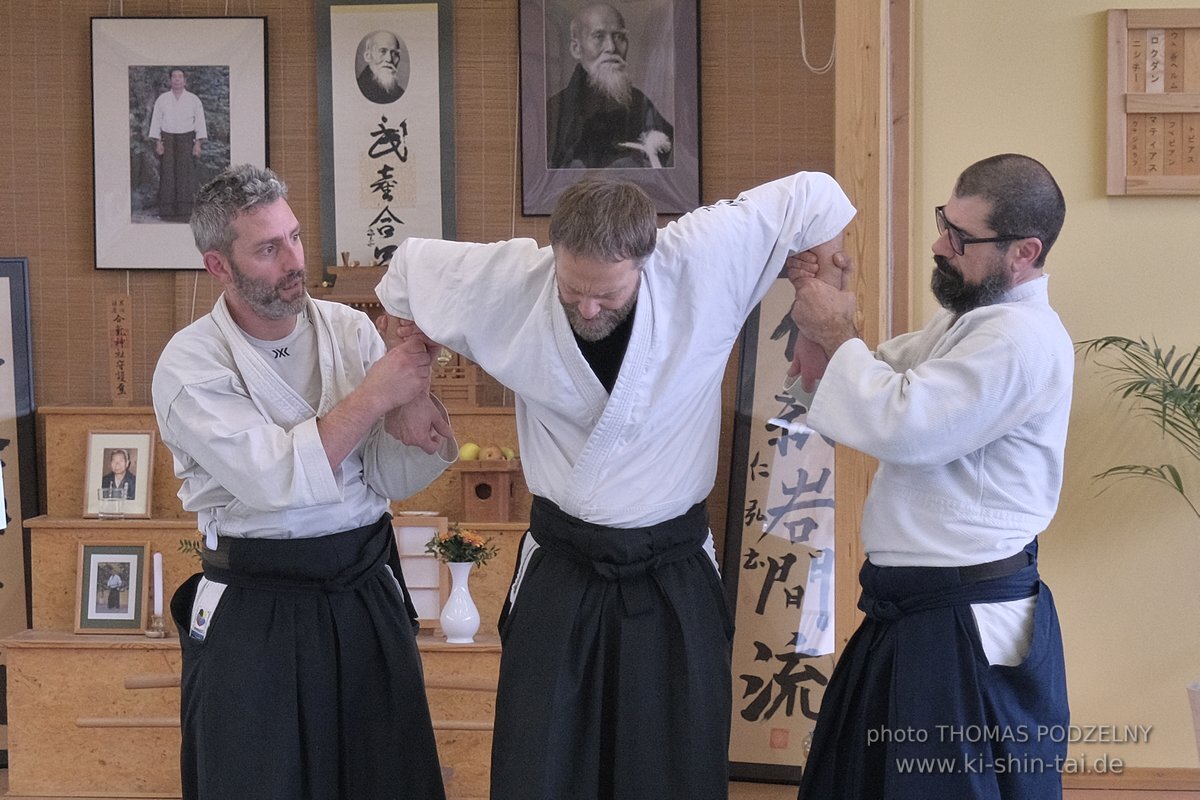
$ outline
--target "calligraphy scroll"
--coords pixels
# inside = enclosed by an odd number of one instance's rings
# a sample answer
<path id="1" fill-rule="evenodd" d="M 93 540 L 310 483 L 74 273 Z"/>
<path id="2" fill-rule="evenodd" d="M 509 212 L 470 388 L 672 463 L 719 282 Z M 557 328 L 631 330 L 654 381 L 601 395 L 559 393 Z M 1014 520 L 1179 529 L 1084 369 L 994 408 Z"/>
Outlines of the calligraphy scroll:
<path id="1" fill-rule="evenodd" d="M 797 335 L 788 315 L 793 293 L 787 281 L 779 281 L 747 324 L 741 369 L 742 384 L 734 449 L 729 520 L 725 550 L 725 578 L 735 592 L 736 633 L 733 648 L 733 709 L 730 748 L 731 777 L 786 781 L 798 780 L 806 747 L 833 664 L 834 626 L 834 511 L 833 444 L 805 425 L 805 410 L 781 390 Z"/>
<path id="2" fill-rule="evenodd" d="M 334 188 L 322 207 L 322 242 L 325 267 L 332 266 L 339 251 L 347 264 L 386 265 L 400 243 L 410 236 L 445 238 L 453 236 L 453 118 L 450 53 L 450 21 L 447 1 L 342 4 L 336 0 L 323 0 L 317 7 L 319 107 L 323 132 L 321 163 L 324 184 Z"/>
<path id="3" fill-rule="evenodd" d="M 132 333 L 130 309 L 130 297 L 126 294 L 109 294 L 106 299 L 106 316 L 111 399 L 114 406 L 130 406 L 132 388 L 130 384 L 131 371 Z"/>

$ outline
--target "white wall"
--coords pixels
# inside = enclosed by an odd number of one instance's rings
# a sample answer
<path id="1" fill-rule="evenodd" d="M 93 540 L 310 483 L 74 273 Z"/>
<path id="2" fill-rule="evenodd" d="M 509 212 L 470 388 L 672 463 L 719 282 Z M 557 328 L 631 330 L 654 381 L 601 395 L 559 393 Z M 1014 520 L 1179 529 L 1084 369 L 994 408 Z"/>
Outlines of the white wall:
<path id="1" fill-rule="evenodd" d="M 972 161 L 1000 152 L 1021 152 L 1042 160 L 1057 178 L 1067 198 L 1066 226 L 1047 263 L 1052 299 L 1075 341 L 1107 334 L 1150 337 L 1191 350 L 1200 342 L 1200 197 L 1106 197 L 1105 188 L 1107 6 L 1097 0 L 914 0 L 913 212 L 914 316 L 921 323 L 936 309 L 927 287 L 934 206 L 946 202 L 958 172 Z M 1101 494 L 1091 476 L 1112 464 L 1176 462 L 1200 499 L 1200 470 L 1162 440 L 1150 423 L 1135 420 L 1107 393 L 1094 365 L 1078 363 L 1064 494 L 1058 516 L 1042 539 L 1042 573 L 1055 593 L 1063 623 L 1073 721 L 1083 725 L 1153 725 L 1148 744 L 1079 744 L 1072 755 L 1107 753 L 1138 767 L 1196 767 L 1199 761 L 1184 687 L 1200 676 L 1200 522 L 1177 495 L 1141 481 L 1120 482 Z M 1126 0 L 1125 7 L 1190 7 L 1197 3 Z"/>

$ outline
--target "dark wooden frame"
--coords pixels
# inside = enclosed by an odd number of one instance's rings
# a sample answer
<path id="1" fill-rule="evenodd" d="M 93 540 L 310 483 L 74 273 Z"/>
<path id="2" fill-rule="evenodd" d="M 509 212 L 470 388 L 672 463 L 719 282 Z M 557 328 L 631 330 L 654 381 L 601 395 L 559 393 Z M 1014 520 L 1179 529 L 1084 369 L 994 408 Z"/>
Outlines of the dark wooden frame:
<path id="1" fill-rule="evenodd" d="M 630 31 L 629 70 L 634 85 L 645 93 L 674 128 L 672 147 L 673 165 L 664 169 L 630 168 L 578 169 L 549 167 L 547 100 L 565 85 L 575 63 L 568 50 L 570 20 L 580 5 L 562 0 L 521 0 L 520 7 L 521 142 L 523 212 L 527 215 L 549 215 L 563 190 L 586 175 L 595 174 L 632 180 L 648 192 L 660 214 L 680 214 L 695 209 L 700 203 L 700 150 L 698 50 L 699 8 L 698 0 L 656 0 L 624 4 L 618 0 L 612 4 L 621 12 Z"/>

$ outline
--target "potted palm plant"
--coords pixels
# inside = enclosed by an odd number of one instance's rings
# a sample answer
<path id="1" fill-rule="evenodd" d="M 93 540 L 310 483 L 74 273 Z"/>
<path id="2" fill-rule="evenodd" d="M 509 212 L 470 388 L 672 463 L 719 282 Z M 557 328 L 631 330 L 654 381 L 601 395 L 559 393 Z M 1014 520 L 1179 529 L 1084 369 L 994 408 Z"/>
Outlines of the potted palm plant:
<path id="1" fill-rule="evenodd" d="M 1175 441 L 1193 461 L 1200 463 L 1200 346 L 1190 352 L 1180 352 L 1173 346 L 1165 350 L 1154 340 L 1134 339 L 1118 336 L 1107 336 L 1077 343 L 1085 360 L 1091 357 L 1098 366 L 1112 374 L 1112 393 L 1132 403 L 1134 415 L 1152 419 L 1165 435 Z M 1196 502 L 1189 497 L 1179 470 L 1172 464 L 1158 465 L 1126 464 L 1109 468 L 1095 476 L 1097 480 L 1143 478 L 1165 485 L 1180 495 L 1196 516 L 1200 517 Z M 1188 687 L 1198 751 L 1200 753 L 1200 681 Z"/>
<path id="2" fill-rule="evenodd" d="M 1165 435 L 1180 445 L 1193 461 L 1200 463 L 1200 346 L 1190 352 L 1180 352 L 1173 346 L 1165 350 L 1154 341 L 1116 336 L 1108 336 L 1077 343 L 1085 359 L 1092 358 L 1097 365 L 1113 374 L 1112 393 L 1132 402 L 1134 415 L 1152 419 Z M 1167 486 L 1178 493 L 1196 515 L 1200 517 L 1196 503 L 1189 497 L 1179 470 L 1173 464 L 1151 465 L 1128 464 L 1111 467 L 1095 476 L 1098 480 L 1133 478 L 1144 478 Z"/>

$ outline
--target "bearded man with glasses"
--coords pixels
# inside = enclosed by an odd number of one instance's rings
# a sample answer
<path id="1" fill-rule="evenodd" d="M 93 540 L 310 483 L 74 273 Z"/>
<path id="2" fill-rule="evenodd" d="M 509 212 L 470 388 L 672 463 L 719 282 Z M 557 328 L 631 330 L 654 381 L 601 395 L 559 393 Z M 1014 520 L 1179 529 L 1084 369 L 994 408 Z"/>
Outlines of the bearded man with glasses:
<path id="1" fill-rule="evenodd" d="M 804 800 L 924 798 L 1061 798 L 1061 769 L 1067 742 L 1047 730 L 1063 730 L 1069 719 L 1061 635 L 1051 592 L 1037 574 L 1037 541 L 1059 504 L 1075 354 L 1070 337 L 1049 303 L 1044 264 L 1065 217 L 1064 196 L 1045 166 L 1026 156 L 1005 153 L 977 162 L 961 174 L 946 205 L 937 207 L 932 292 L 944 308 L 924 329 L 888 340 L 871 353 L 854 327 L 855 296 L 809 276 L 812 266 L 800 259 L 788 271 L 798 292 L 792 314 L 801 334 L 819 343 L 830 360 L 814 394 L 807 395 L 809 426 L 826 436 L 874 456 L 880 463 L 863 510 L 860 608 L 867 616 L 840 657 L 822 702 L 800 793 Z M 788 389 L 799 398 L 803 395 L 798 379 Z"/>

